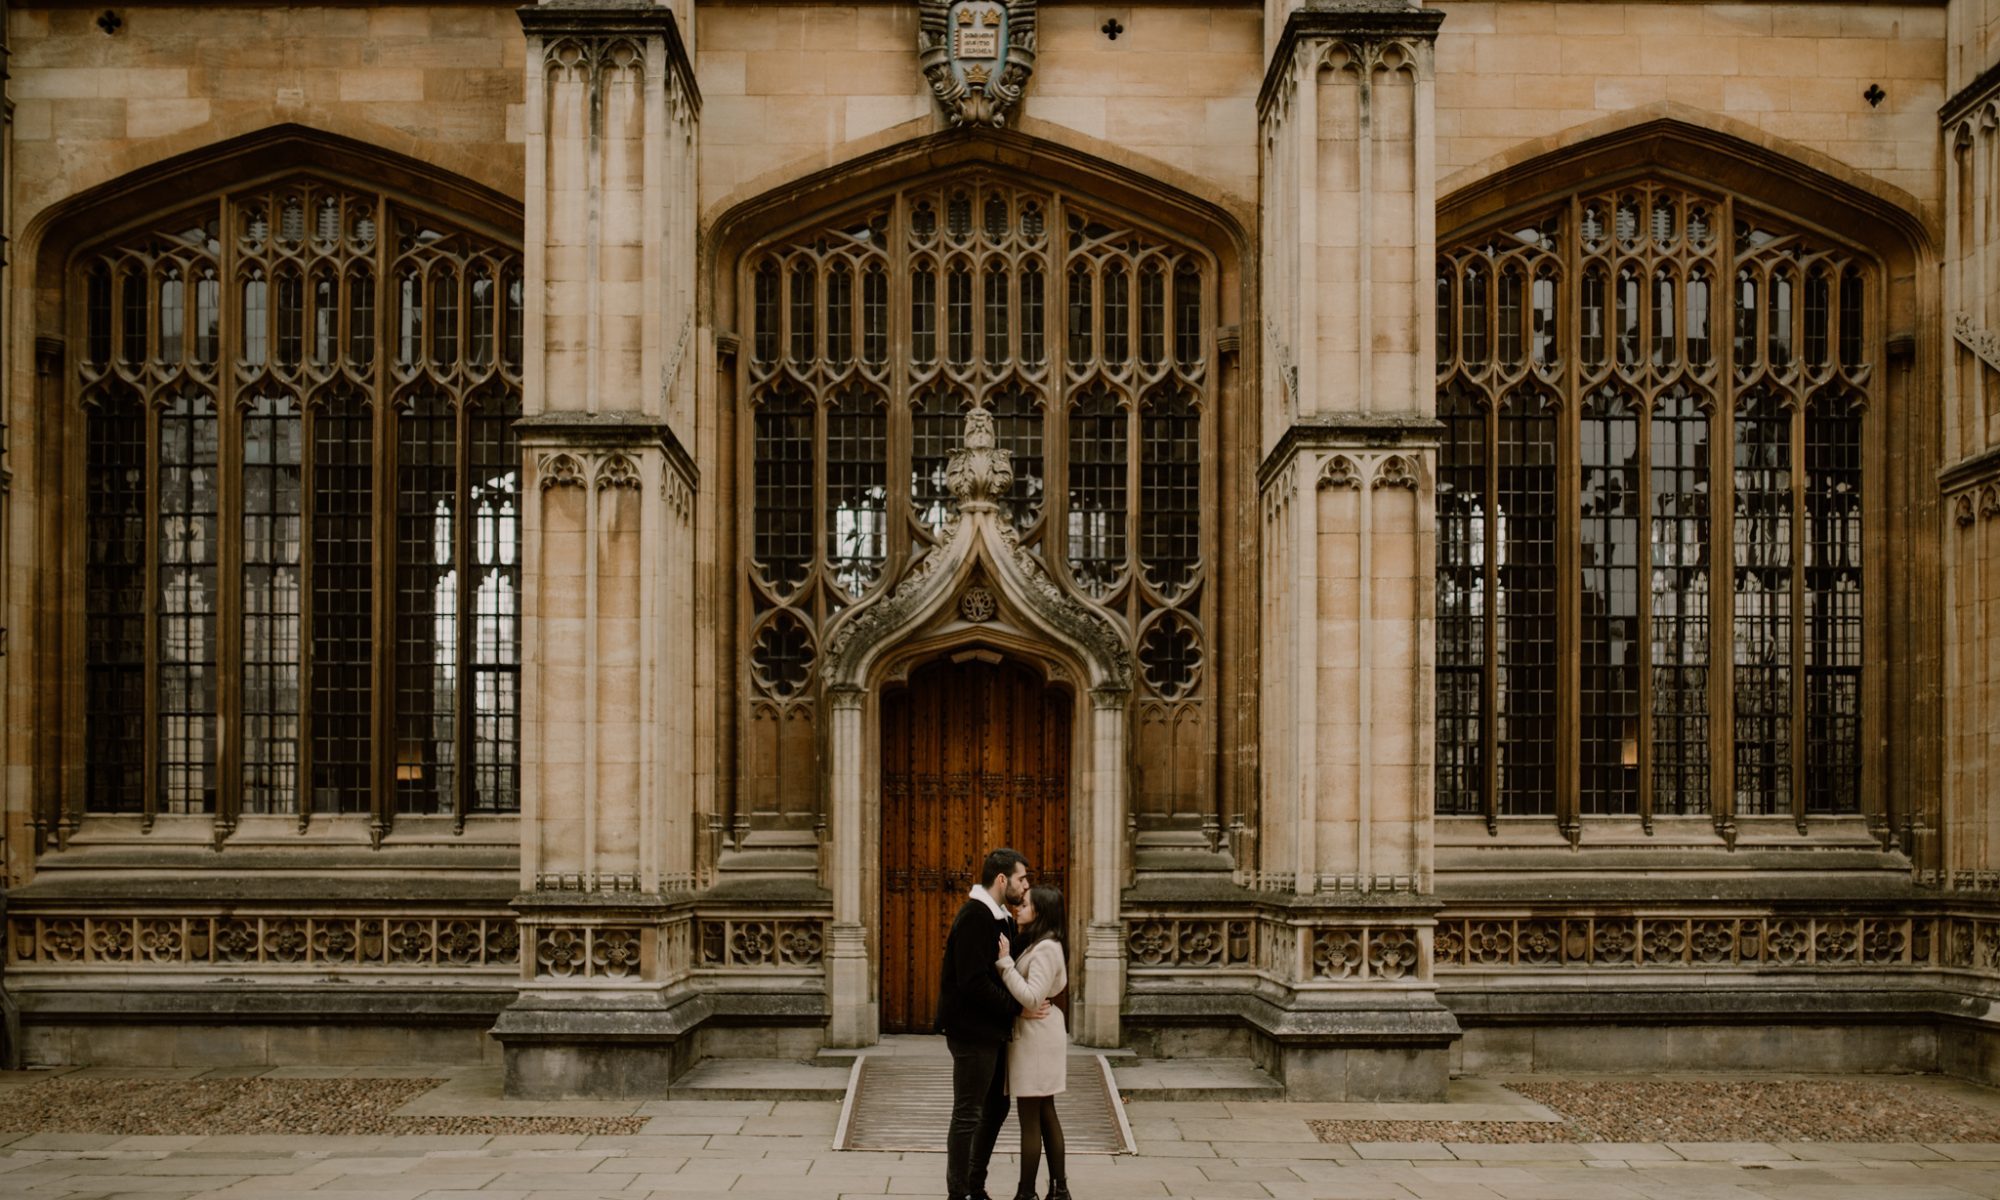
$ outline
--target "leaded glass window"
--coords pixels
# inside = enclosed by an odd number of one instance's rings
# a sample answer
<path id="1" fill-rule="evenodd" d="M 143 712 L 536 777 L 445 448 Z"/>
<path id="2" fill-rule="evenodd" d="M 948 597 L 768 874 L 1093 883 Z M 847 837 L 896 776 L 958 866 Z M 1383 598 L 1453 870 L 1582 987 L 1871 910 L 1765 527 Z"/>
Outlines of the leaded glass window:
<path id="1" fill-rule="evenodd" d="M 1082 199 L 980 175 L 915 186 L 774 238 L 746 254 L 742 275 L 745 544 L 750 595 L 744 641 L 751 700 L 748 783 L 752 806 L 801 813 L 811 805 L 804 781 L 786 782 L 786 722 L 802 723 L 821 632 L 838 612 L 883 585 L 888 565 L 918 557 L 945 535 L 952 507 L 944 470 L 972 406 L 987 408 L 1015 472 L 1006 512 L 1022 543 L 1083 595 L 1119 614 L 1130 631 L 1142 687 L 1176 737 L 1202 738 L 1207 615 L 1205 427 L 1210 398 L 1213 261 L 1203 253 Z M 1196 800 L 1198 772 L 1157 786 Z M 1158 809 L 1182 798 L 1166 793 L 1149 801 Z"/>
<path id="2" fill-rule="evenodd" d="M 390 196 L 303 176 L 199 202 L 88 247 L 77 257 L 78 395 L 84 406 L 89 559 L 86 571 L 87 812 L 210 815 L 226 829 L 242 814 L 374 814 L 379 833 L 396 813 L 457 815 L 518 810 L 518 444 L 522 276 L 518 252 L 495 237 Z"/>
<path id="3" fill-rule="evenodd" d="M 1439 813 L 1582 816 L 1857 814 L 1860 810 L 1863 438 L 1869 389 L 1873 274 L 1865 258 L 1725 194 L 1641 180 L 1579 195 L 1446 244 L 1436 278 L 1442 445 L 1437 513 L 1437 800 Z M 1573 648 L 1557 644 L 1565 622 L 1577 631 Z"/>

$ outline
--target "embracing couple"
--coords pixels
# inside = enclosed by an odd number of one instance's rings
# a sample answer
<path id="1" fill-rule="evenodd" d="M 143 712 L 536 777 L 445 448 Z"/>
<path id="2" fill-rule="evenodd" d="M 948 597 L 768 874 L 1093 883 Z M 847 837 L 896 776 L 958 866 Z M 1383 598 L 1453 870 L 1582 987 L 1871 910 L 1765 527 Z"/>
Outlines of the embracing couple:
<path id="1" fill-rule="evenodd" d="M 937 1029 L 946 1035 L 953 1062 L 953 1108 L 948 1135 L 947 1187 L 950 1200 L 985 1200 L 988 1165 L 1012 1095 L 1018 1107 L 1021 1134 L 1020 1177 L 1015 1200 L 1034 1200 L 1039 1161 L 1045 1148 L 1051 1169 L 1047 1200 L 1068 1200 L 1063 1136 L 1055 1111 L 1055 1095 L 1065 1090 L 1068 1040 L 1063 1012 L 1049 1003 L 1068 984 L 1062 895 L 1053 886 L 1030 887 L 1028 866 L 1022 854 L 1002 847 L 986 855 L 980 875 L 953 922 L 942 960 Z"/>

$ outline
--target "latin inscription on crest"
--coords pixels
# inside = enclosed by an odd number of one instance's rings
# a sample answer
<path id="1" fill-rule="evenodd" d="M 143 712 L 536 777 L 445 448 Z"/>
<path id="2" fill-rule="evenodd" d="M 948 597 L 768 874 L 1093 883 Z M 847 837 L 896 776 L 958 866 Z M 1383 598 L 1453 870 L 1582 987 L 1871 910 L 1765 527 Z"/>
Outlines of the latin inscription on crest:
<path id="1" fill-rule="evenodd" d="M 921 66 L 952 125 L 1003 125 L 1021 95 L 1033 67 L 1036 43 L 1034 0 L 920 0 L 919 49 Z"/>

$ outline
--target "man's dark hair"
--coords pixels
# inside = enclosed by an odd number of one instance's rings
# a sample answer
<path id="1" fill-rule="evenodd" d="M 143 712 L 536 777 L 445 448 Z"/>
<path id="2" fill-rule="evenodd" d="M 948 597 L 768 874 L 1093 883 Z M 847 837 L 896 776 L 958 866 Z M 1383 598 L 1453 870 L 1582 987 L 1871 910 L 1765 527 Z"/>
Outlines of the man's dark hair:
<path id="1" fill-rule="evenodd" d="M 991 851 L 985 856 L 980 883 L 981 887 L 989 887 L 997 876 L 1011 877 L 1016 864 L 1025 864 L 1026 858 L 1016 850 L 1002 847 Z"/>

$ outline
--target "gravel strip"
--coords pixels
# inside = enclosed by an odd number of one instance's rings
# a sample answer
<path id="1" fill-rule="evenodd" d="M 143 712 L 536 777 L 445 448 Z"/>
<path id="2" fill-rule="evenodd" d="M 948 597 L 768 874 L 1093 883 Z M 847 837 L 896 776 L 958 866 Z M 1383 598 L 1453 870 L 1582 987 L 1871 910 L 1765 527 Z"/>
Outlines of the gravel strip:
<path id="1" fill-rule="evenodd" d="M 1884 1081 L 1560 1081 L 1509 1081 L 1507 1087 L 1552 1109 L 1564 1119 L 1560 1123 L 1435 1121 L 1310 1121 L 1321 1142 L 1338 1143 L 1358 1141 L 1508 1143 L 1621 1142 L 1786 1142 L 1944 1143 L 2000 1141 L 2000 1116 L 1920 1087 Z"/>
<path id="2" fill-rule="evenodd" d="M 393 1115 L 393 1111 L 444 1081 L 440 1079 L 331 1079 L 77 1080 L 59 1078 L 0 1091 L 0 1131 L 126 1135 L 383 1135 L 638 1134 L 649 1121 L 644 1117 L 410 1117 Z"/>

